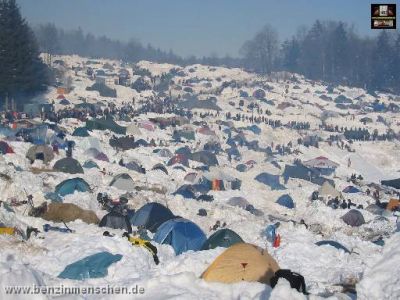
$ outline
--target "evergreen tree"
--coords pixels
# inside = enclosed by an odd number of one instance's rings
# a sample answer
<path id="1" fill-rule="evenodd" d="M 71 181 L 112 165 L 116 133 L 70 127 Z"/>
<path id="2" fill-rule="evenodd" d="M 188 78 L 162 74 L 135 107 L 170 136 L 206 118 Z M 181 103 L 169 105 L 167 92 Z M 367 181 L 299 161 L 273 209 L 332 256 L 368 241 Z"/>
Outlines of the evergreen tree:
<path id="1" fill-rule="evenodd" d="M 26 22 L 21 16 L 20 12 L 15 0 L 0 0 L 0 89 L 0 97 L 4 99 L 7 95 L 11 98 L 15 98 L 18 104 L 22 103 L 25 97 L 44 88 L 47 81 L 47 69 L 39 57 L 38 49 L 35 38 L 32 32 Z"/>
<path id="2" fill-rule="evenodd" d="M 293 37 L 290 41 L 288 40 L 285 41 L 282 46 L 282 50 L 283 56 L 282 61 L 282 65 L 285 70 L 292 72 L 298 72 L 299 70 L 300 49 L 300 46 L 298 41 L 294 38 Z"/>

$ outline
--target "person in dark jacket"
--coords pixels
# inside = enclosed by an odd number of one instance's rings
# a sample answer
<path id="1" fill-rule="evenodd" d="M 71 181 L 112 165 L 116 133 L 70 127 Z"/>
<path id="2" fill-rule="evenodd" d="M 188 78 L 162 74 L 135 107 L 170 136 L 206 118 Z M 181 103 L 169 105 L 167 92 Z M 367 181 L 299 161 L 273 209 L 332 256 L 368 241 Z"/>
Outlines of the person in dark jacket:
<path id="1" fill-rule="evenodd" d="M 343 198 L 343 200 L 340 206 L 342 209 L 347 209 L 347 205 L 348 206 L 345 200 Z"/>

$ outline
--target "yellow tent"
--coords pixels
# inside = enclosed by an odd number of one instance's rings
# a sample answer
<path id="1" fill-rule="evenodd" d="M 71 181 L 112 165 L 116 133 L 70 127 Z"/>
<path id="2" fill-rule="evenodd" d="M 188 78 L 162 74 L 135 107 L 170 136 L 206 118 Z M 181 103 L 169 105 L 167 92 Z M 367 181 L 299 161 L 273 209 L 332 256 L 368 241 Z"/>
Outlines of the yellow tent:
<path id="1" fill-rule="evenodd" d="M 233 283 L 243 281 L 247 281 L 252 282 L 257 281 L 263 283 L 270 284 L 270 280 L 274 275 L 276 271 L 280 269 L 276 261 L 264 250 L 254 245 L 245 243 L 238 243 L 225 250 L 221 255 L 217 257 L 211 265 L 205 270 L 201 276 L 205 280 L 210 282 Z"/>

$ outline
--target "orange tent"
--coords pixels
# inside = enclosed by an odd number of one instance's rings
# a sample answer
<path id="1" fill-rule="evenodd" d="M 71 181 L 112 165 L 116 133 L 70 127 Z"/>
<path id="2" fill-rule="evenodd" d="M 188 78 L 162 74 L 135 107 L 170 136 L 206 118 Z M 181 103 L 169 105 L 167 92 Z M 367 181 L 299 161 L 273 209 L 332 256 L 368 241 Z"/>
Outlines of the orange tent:
<path id="1" fill-rule="evenodd" d="M 392 211 L 399 207 L 400 207 L 400 200 L 398 199 L 390 199 L 390 200 L 386 208 L 387 210 Z"/>

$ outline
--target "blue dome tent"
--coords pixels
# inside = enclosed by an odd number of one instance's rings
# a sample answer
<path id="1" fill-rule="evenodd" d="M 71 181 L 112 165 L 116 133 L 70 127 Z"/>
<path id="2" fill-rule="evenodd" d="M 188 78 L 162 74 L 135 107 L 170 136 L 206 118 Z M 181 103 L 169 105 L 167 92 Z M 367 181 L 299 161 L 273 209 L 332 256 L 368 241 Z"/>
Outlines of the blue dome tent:
<path id="1" fill-rule="evenodd" d="M 177 219 L 174 219 L 167 221 L 160 226 L 157 231 L 153 240 L 161 244 L 168 244 L 172 246 L 176 254 L 177 255 L 190 250 L 199 251 L 207 239 L 203 231 L 194 223 L 186 219 L 181 218 Z"/>
<path id="2" fill-rule="evenodd" d="M 156 232 L 159 226 L 163 223 L 169 220 L 174 218 L 174 214 L 166 207 L 161 204 L 154 202 L 148 203 L 141 207 L 133 216 L 130 220 L 130 223 L 134 226 L 142 226 L 146 229 L 152 232 Z"/>
<path id="3" fill-rule="evenodd" d="M 286 207 L 290 209 L 293 209 L 295 206 L 294 202 L 290 195 L 286 194 L 281 196 L 280 196 L 276 202 L 282 206 Z"/>
<path id="4" fill-rule="evenodd" d="M 73 179 L 68 179 L 62 182 L 56 186 L 55 191 L 56 194 L 62 197 L 69 194 L 73 194 L 75 191 L 84 192 L 90 191 L 90 188 L 87 182 L 81 178 L 71 178 Z"/>

